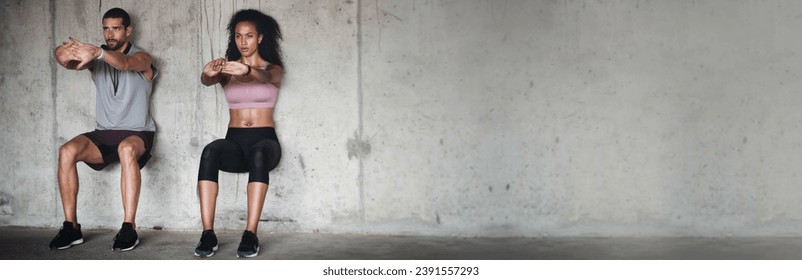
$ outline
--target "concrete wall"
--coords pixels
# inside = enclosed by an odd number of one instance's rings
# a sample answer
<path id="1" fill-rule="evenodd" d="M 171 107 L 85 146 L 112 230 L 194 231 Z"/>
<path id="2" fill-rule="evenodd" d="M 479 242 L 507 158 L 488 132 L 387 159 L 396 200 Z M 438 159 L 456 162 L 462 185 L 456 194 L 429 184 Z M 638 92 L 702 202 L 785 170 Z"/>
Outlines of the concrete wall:
<path id="1" fill-rule="evenodd" d="M 204 63 L 224 54 L 228 18 L 239 8 L 257 8 L 275 17 L 282 26 L 287 70 L 275 116 L 285 157 L 273 173 L 261 228 L 271 231 L 304 231 L 475 236 L 614 235 L 793 235 L 802 233 L 802 187 L 802 134 L 798 132 L 802 115 L 797 108 L 802 102 L 801 2 L 793 1 L 324 1 L 4 1 L 0 2 L 0 110 L 2 138 L 0 169 L 0 225 L 58 226 L 63 219 L 55 174 L 57 149 L 63 142 L 94 127 L 94 88 L 86 72 L 67 71 L 53 64 L 49 50 L 70 36 L 101 43 L 100 16 L 114 5 L 128 10 L 134 18 L 135 43 L 152 53 L 161 72 L 154 91 L 152 112 L 158 127 L 154 158 L 143 171 L 143 187 L 137 221 L 140 227 L 200 230 L 198 202 L 195 187 L 198 157 L 204 145 L 224 135 L 229 115 L 220 87 L 202 87 L 197 78 Z M 118 227 L 122 216 L 119 191 L 119 165 L 98 173 L 80 164 L 79 221 L 86 227 Z M 246 174 L 222 174 L 216 227 L 239 230 L 244 227 Z"/>

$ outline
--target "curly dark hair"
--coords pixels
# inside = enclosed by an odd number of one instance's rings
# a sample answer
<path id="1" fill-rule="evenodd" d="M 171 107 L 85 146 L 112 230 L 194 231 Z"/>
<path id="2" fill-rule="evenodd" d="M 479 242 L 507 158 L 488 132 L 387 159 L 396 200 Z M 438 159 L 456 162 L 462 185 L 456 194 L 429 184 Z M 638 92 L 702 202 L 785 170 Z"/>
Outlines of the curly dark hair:
<path id="1" fill-rule="evenodd" d="M 263 40 L 258 45 L 258 51 L 260 56 L 271 64 L 278 65 L 284 67 L 281 57 L 281 50 L 278 42 L 282 37 L 279 25 L 274 18 L 257 10 L 249 9 L 237 11 L 232 17 L 227 27 L 229 35 L 228 47 L 226 53 L 226 59 L 230 61 L 237 60 L 242 56 L 236 45 L 235 38 L 235 30 L 236 26 L 239 22 L 246 21 L 253 23 L 256 27 L 258 34 L 263 35 Z"/>

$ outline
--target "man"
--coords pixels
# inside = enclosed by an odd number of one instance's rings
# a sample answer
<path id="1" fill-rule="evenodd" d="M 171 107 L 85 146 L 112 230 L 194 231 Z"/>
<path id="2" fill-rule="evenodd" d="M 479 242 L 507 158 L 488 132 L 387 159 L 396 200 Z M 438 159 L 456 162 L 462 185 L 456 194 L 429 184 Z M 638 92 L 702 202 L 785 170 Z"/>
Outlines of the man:
<path id="1" fill-rule="evenodd" d="M 78 41 L 72 38 L 54 50 L 55 60 L 66 69 L 77 70 L 89 69 L 96 88 L 96 130 L 79 135 L 62 145 L 59 150 L 58 181 L 65 219 L 62 228 L 49 245 L 51 249 L 64 249 L 83 243 L 82 234 L 77 219 L 78 176 L 76 166 L 77 162 L 83 162 L 95 170 L 101 170 L 113 162 L 121 162 L 121 186 L 124 214 L 122 227 L 114 239 L 112 249 L 133 250 L 139 243 L 136 227 L 135 218 L 140 191 L 141 178 L 140 169 L 149 161 L 155 133 L 155 124 L 149 113 L 149 100 L 152 90 L 152 83 L 158 73 L 149 54 L 133 45 L 129 40 L 133 30 L 128 13 L 118 7 L 105 12 L 102 21 L 103 33 L 106 44 L 100 47 Z"/>

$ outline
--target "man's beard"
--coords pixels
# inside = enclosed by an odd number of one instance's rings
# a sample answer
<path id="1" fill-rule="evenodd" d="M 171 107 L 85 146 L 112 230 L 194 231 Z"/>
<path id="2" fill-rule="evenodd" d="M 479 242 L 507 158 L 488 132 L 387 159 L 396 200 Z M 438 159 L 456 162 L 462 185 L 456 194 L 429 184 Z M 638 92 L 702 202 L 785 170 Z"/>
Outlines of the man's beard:
<path id="1" fill-rule="evenodd" d="M 114 40 L 106 40 L 106 44 L 108 48 L 108 50 L 115 51 L 121 48 L 124 43 L 120 43 L 120 41 Z M 110 42 L 114 42 L 116 43 L 113 47 Z"/>

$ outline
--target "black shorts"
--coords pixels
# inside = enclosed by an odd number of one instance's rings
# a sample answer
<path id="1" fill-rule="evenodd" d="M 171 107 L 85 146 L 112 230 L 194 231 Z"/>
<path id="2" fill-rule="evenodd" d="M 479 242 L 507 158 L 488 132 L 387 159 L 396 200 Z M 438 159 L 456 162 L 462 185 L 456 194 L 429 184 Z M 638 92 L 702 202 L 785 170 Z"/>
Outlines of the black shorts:
<path id="1" fill-rule="evenodd" d="M 145 153 L 139 157 L 138 162 L 140 169 L 144 167 L 151 157 L 151 150 L 152 150 L 155 132 L 151 131 L 110 130 L 96 130 L 82 134 L 90 139 L 99 149 L 103 159 L 103 163 L 96 164 L 85 162 L 89 167 L 95 170 L 101 170 L 112 163 L 119 162 L 118 147 L 121 142 L 126 138 L 130 136 L 135 135 L 142 139 L 145 145 Z"/>

